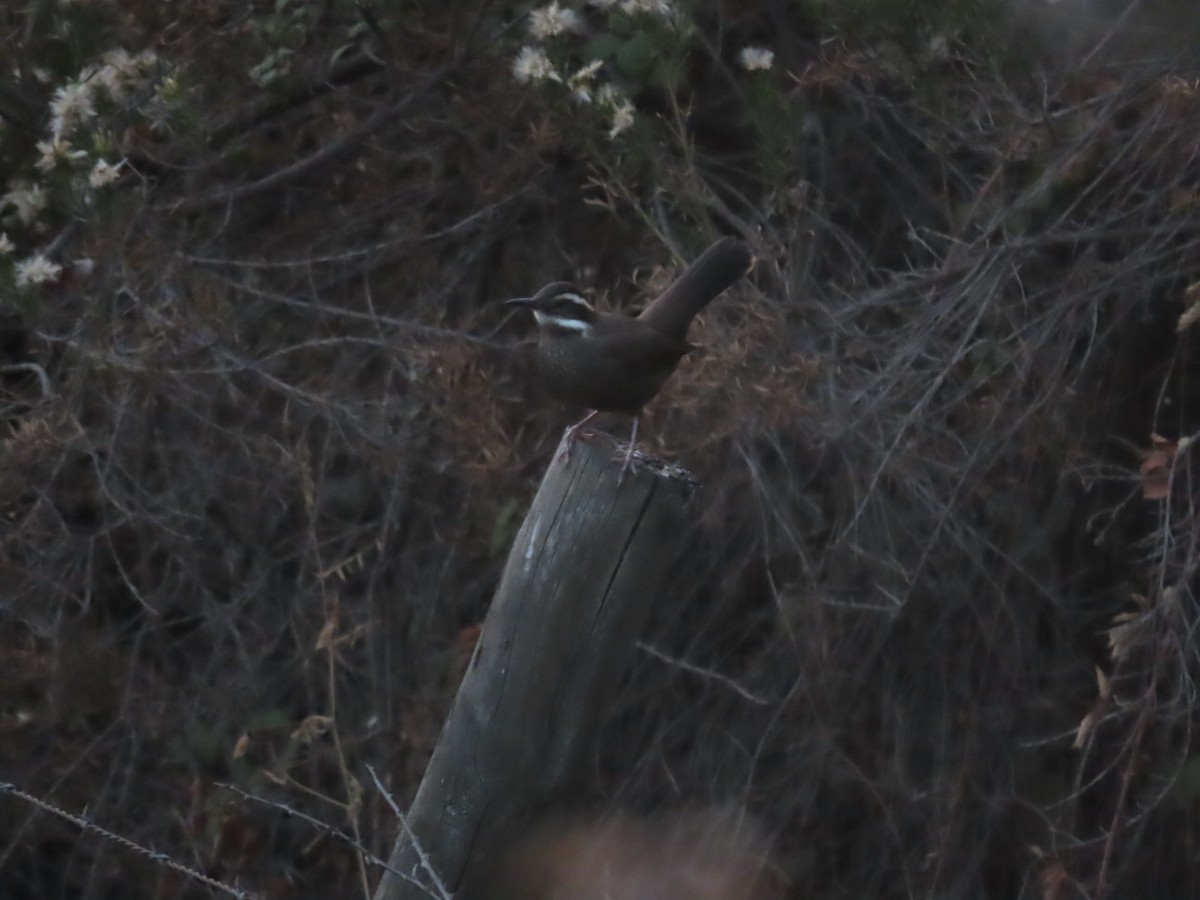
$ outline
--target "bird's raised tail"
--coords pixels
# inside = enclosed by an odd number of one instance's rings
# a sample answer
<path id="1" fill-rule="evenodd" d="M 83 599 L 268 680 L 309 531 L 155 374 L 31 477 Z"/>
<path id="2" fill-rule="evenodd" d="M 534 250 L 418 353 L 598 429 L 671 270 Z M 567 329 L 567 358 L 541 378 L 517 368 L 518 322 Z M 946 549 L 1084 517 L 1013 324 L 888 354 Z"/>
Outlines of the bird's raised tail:
<path id="1" fill-rule="evenodd" d="M 664 335 L 683 341 L 691 321 L 701 309 L 750 270 L 754 258 L 745 244 L 732 237 L 725 237 L 712 244 L 669 288 L 649 305 L 637 318 Z"/>

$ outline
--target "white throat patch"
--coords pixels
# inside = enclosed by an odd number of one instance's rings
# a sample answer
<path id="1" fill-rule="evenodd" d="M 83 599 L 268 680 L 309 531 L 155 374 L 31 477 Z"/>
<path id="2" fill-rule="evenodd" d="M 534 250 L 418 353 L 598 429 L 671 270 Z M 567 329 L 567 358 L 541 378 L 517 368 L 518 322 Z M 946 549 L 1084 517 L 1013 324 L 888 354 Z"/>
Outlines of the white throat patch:
<path id="1" fill-rule="evenodd" d="M 534 315 L 539 326 L 550 326 L 562 330 L 575 332 L 585 336 L 591 334 L 592 328 L 590 323 L 576 319 L 564 318 L 540 312 L 535 310 Z"/>

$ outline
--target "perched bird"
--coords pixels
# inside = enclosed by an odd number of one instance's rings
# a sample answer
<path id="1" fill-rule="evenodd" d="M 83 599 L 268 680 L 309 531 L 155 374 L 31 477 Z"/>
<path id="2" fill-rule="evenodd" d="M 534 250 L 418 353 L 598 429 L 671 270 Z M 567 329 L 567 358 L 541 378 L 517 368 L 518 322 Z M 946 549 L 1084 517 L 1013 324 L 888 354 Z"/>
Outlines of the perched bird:
<path id="1" fill-rule="evenodd" d="M 540 376 L 550 394 L 571 404 L 590 408 L 588 416 L 566 430 L 563 447 L 567 453 L 581 426 L 602 410 L 620 413 L 634 417 L 630 441 L 621 472 L 629 470 L 642 407 L 657 394 L 685 354 L 694 347 L 686 341 L 687 328 L 700 310 L 750 270 L 754 258 L 746 245 L 728 236 L 711 245 L 669 288 L 635 317 L 597 311 L 570 282 L 552 282 L 531 297 L 510 299 L 506 303 L 531 309 L 540 331 L 536 357 Z"/>

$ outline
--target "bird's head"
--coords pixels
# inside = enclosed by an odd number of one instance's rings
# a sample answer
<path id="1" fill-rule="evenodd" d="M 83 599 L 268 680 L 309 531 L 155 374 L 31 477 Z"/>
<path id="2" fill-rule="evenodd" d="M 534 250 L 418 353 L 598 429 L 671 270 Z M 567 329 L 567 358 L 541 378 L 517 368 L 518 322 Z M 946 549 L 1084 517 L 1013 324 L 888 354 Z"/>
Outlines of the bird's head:
<path id="1" fill-rule="evenodd" d="M 531 309 L 540 328 L 546 331 L 562 334 L 571 333 L 586 335 L 590 333 L 597 314 L 593 306 L 569 282 L 554 282 L 544 287 L 531 297 L 516 298 L 506 301 L 507 305 L 526 307 Z"/>

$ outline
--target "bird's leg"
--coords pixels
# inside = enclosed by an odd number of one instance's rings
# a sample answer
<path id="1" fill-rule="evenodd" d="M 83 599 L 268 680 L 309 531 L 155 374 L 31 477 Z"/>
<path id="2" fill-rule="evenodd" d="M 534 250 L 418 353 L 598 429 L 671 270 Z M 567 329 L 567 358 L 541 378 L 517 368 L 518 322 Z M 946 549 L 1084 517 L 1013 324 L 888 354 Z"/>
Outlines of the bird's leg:
<path id="1" fill-rule="evenodd" d="M 599 410 L 592 410 L 582 420 L 566 429 L 560 444 L 560 449 L 557 458 L 559 462 L 566 462 L 569 458 L 572 445 L 577 438 L 577 433 L 582 426 L 599 413 Z"/>
<path id="2" fill-rule="evenodd" d="M 640 416 L 636 414 L 633 418 L 633 423 L 627 451 L 618 478 L 618 486 L 621 482 L 626 472 L 629 470 L 633 453 L 636 445 L 636 440 Z"/>

